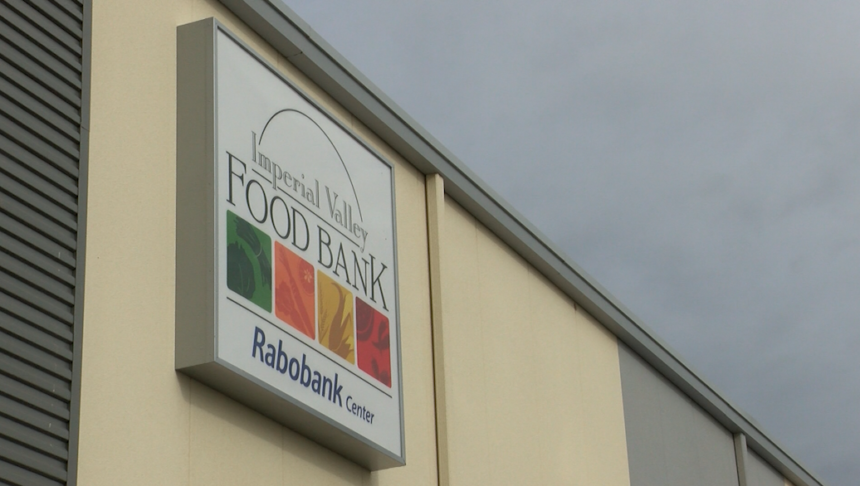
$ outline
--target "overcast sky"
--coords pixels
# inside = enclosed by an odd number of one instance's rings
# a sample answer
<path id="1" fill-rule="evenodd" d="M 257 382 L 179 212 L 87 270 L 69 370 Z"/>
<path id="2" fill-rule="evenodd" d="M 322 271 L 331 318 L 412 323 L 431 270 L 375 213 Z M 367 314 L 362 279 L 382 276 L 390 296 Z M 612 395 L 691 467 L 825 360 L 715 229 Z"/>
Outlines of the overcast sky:
<path id="1" fill-rule="evenodd" d="M 732 402 L 756 419 L 772 437 L 829 486 L 855 486 L 860 476 L 860 98 L 860 2 L 783 0 L 696 2 L 673 0 L 491 1 L 436 0 L 425 2 L 286 0 L 289 5 L 341 53 L 638 316 Z"/>

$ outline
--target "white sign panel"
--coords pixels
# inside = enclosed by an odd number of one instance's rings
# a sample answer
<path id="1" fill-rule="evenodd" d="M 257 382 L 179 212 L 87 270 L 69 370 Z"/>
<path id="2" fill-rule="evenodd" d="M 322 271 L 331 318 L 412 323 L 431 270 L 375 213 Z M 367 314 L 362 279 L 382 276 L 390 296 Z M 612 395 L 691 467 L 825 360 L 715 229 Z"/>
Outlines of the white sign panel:
<path id="1" fill-rule="evenodd" d="M 321 420 L 402 462 L 403 454 L 402 413 L 394 216 L 393 167 L 307 98 L 270 67 L 221 28 L 214 29 L 214 212 L 215 270 L 214 360 Z"/>

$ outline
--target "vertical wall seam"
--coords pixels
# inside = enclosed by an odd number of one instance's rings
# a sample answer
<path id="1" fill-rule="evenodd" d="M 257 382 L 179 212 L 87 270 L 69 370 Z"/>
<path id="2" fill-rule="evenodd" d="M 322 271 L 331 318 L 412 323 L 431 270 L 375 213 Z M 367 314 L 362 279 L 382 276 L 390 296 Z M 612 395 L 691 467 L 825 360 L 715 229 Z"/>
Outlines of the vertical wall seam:
<path id="1" fill-rule="evenodd" d="M 734 446 L 739 486 L 749 486 L 747 469 L 748 457 L 748 453 L 746 437 L 743 433 L 736 433 L 734 436 Z"/>
<path id="2" fill-rule="evenodd" d="M 442 249 L 444 208 L 445 204 L 444 181 L 438 173 L 425 176 L 428 249 L 430 277 L 431 323 L 436 429 L 437 477 L 439 486 L 449 486 L 448 442 L 447 437 L 447 410 L 444 365 L 442 278 Z"/>
<path id="3" fill-rule="evenodd" d="M 618 380 L 621 402 L 621 418 L 624 435 L 624 458 L 626 466 L 627 485 L 633 485 L 633 481 L 630 460 L 630 446 L 628 434 L 627 407 L 625 400 L 625 390 L 624 381 L 622 375 L 622 349 L 623 343 L 621 343 L 617 336 L 613 335 L 613 339 L 615 343 L 616 357 L 616 361 L 618 365 Z M 576 315 L 579 319 L 579 310 Z"/>

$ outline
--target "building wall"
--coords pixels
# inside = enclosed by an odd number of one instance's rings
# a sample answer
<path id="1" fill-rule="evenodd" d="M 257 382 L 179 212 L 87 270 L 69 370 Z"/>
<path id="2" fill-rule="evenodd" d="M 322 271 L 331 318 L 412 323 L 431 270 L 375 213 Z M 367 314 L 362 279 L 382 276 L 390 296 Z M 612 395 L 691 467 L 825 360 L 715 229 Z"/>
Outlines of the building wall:
<path id="1" fill-rule="evenodd" d="M 81 485 L 215 485 L 256 484 L 377 485 L 567 484 L 620 486 L 654 484 L 737 484 L 731 437 L 626 348 L 619 348 L 618 340 L 460 206 L 444 195 L 441 178 L 425 177 L 214 0 L 116 1 L 93 4 L 91 115 L 87 223 L 88 238 L 82 362 L 78 478 Z M 174 369 L 174 329 L 176 142 L 176 26 L 214 16 L 395 165 L 403 386 L 407 466 L 371 473 Z"/>
<path id="2" fill-rule="evenodd" d="M 448 453 L 450 485 L 497 484 L 534 484 L 629 485 L 617 340 L 599 325 L 459 206 L 447 199 L 444 208 L 442 250 L 442 281 L 444 368 Z"/>
<path id="3" fill-rule="evenodd" d="M 295 484 L 436 484 L 436 431 L 424 177 L 326 96 L 215 1 L 169 0 L 157 2 L 96 2 L 93 7 L 93 58 L 90 196 L 88 234 L 90 241 L 85 304 L 79 473 L 80 484 Z M 218 18 L 395 164 L 407 466 L 372 474 L 219 393 L 173 371 L 176 93 L 175 26 L 211 16 Z M 628 484 L 616 340 L 454 203 L 445 205 L 448 240 L 442 244 L 451 260 L 443 281 L 452 306 L 444 308 L 450 334 L 443 344 L 449 353 L 449 453 L 452 484 L 524 484 L 541 477 L 543 484 Z"/>
<path id="4" fill-rule="evenodd" d="M 166 0 L 146 2 L 93 2 L 91 168 L 88 232 L 91 242 L 86 276 L 79 468 L 79 485 L 209 485 L 262 484 L 377 485 L 436 484 L 436 455 L 424 184 L 424 177 L 371 135 L 216 2 L 200 0 Z M 213 15 L 359 133 L 395 164 L 401 316 L 401 337 L 408 466 L 373 474 L 207 387 L 174 371 L 174 276 L 176 136 L 176 26 Z"/>
<path id="5" fill-rule="evenodd" d="M 750 450 L 747 457 L 746 470 L 747 474 L 748 486 L 786 486 L 787 480 L 774 470 L 761 458 Z"/>
<path id="6" fill-rule="evenodd" d="M 624 406 L 628 451 L 630 463 L 630 478 L 632 486 L 683 486 L 693 484 L 705 486 L 738 486 L 738 476 L 733 435 L 626 347 L 622 345 L 620 355 L 621 373 L 624 390 Z"/>

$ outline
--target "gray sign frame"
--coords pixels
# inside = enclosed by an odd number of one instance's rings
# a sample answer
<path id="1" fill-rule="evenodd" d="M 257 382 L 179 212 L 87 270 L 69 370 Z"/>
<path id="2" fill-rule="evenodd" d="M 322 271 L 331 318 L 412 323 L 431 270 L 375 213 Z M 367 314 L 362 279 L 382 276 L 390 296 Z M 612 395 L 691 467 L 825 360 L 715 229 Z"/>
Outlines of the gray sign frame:
<path id="1" fill-rule="evenodd" d="M 396 216 L 393 164 L 371 147 L 350 129 L 219 22 L 212 18 L 177 27 L 177 138 L 175 366 L 176 370 L 202 382 L 370 470 L 378 470 L 405 465 L 405 437 L 398 267 L 397 261 Z M 391 169 L 393 247 L 397 333 L 392 352 L 396 354 L 400 418 L 401 451 L 399 455 L 391 453 L 373 442 L 218 357 L 217 352 L 217 235 L 216 205 L 217 189 L 216 158 L 217 135 L 216 130 L 217 111 L 216 98 L 217 37 L 220 32 L 227 36 Z"/>

